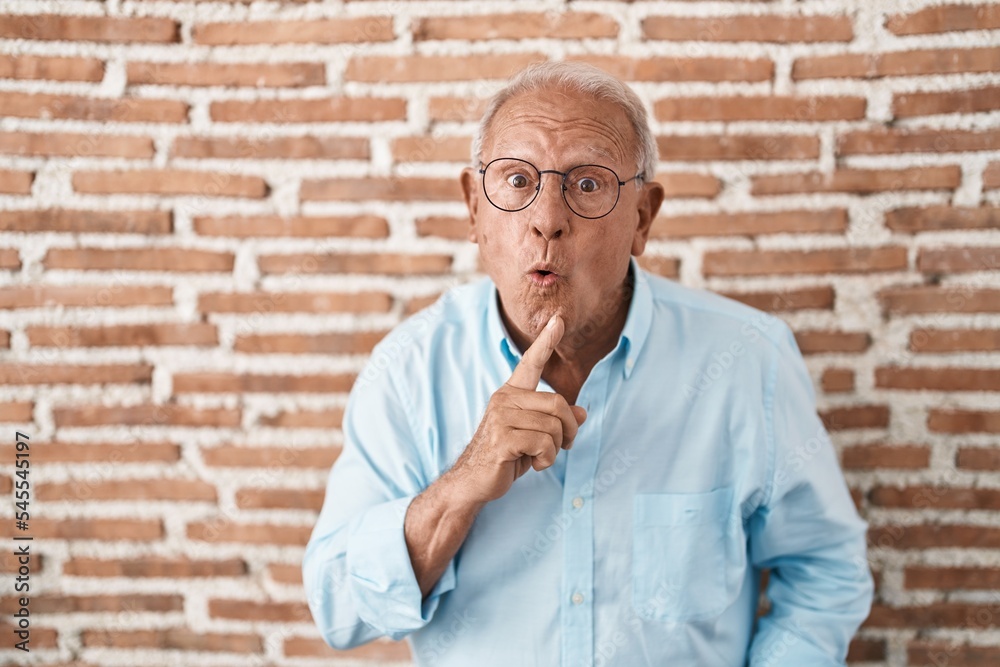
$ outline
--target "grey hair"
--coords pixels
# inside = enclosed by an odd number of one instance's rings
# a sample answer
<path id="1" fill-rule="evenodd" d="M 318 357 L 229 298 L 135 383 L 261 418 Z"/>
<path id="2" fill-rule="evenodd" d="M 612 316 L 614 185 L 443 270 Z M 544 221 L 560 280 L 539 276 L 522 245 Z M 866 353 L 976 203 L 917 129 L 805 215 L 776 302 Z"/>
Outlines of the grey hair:
<path id="1" fill-rule="evenodd" d="M 501 107 L 512 98 L 526 93 L 557 88 L 565 88 L 612 102 L 624 111 L 635 133 L 637 147 L 636 166 L 643 175 L 643 180 L 648 181 L 654 177 L 658 158 L 657 144 L 648 123 L 647 113 L 641 100 L 631 88 L 615 77 L 594 66 L 581 62 L 551 61 L 531 65 L 517 74 L 489 100 L 472 142 L 471 155 L 474 165 L 481 163 L 483 143 L 493 119 Z"/>

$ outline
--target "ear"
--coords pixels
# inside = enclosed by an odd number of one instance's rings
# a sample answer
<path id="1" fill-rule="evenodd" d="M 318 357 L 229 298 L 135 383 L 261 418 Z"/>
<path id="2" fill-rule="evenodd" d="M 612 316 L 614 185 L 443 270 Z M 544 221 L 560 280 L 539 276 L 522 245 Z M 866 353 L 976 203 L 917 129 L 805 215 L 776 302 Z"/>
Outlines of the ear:
<path id="1" fill-rule="evenodd" d="M 460 180 L 464 198 L 469 212 L 470 220 L 470 226 L 468 232 L 468 239 L 473 243 L 478 243 L 478 238 L 476 222 L 479 200 L 479 190 L 476 186 L 478 181 L 478 174 L 470 167 L 465 167 L 460 176 Z"/>
<path id="2" fill-rule="evenodd" d="M 644 251 L 652 223 L 655 219 L 665 196 L 664 188 L 658 182 L 651 182 L 643 185 L 643 189 L 640 195 L 638 208 L 639 222 L 632 242 L 631 255 L 640 256 Z"/>

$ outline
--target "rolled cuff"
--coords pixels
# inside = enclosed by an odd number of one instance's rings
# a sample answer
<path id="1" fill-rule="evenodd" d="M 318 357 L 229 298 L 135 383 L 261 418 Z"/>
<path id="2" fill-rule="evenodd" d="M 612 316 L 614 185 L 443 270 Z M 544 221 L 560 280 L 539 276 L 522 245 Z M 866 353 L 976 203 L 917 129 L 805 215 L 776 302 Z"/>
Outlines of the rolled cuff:
<path id="1" fill-rule="evenodd" d="M 374 506 L 351 523 L 347 553 L 347 572 L 351 592 L 359 617 L 373 628 L 395 640 L 423 627 L 433 618 L 441 596 L 455 587 L 456 579 L 453 559 L 427 598 L 423 599 L 411 562 L 405 539 L 404 528 L 405 515 L 415 494 Z"/>

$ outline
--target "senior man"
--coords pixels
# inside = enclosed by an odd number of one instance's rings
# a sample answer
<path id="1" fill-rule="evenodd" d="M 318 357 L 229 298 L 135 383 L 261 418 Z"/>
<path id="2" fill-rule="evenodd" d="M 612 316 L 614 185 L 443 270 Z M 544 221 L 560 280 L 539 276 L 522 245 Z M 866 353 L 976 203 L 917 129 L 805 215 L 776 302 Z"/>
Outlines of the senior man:
<path id="1" fill-rule="evenodd" d="M 488 104 L 473 147 L 474 165 L 460 175 L 475 242 L 489 278 L 451 290 L 434 306 L 398 326 L 376 349 L 350 395 L 344 418 L 344 450 L 331 472 L 324 506 L 304 556 L 304 580 L 313 615 L 327 643 L 344 650 L 383 636 L 409 639 L 417 665 L 445 667 L 722 666 L 823 667 L 843 664 L 849 640 L 868 612 L 873 588 L 865 554 L 865 524 L 857 515 L 815 407 L 813 387 L 789 328 L 775 318 L 728 299 L 650 275 L 636 264 L 665 193 L 655 181 L 656 148 L 641 100 L 626 85 L 599 70 L 579 64 L 547 63 L 522 71 Z M 769 570 L 770 613 L 755 620 L 762 570 Z"/>

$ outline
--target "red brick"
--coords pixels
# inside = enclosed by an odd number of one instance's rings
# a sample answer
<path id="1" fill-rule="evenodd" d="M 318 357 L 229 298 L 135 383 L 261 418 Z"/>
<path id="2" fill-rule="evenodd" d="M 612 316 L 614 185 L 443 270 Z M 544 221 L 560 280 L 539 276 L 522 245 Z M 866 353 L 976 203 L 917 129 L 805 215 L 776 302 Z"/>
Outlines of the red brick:
<path id="1" fill-rule="evenodd" d="M 193 195 L 202 196 L 222 196 L 256 198 L 265 198 L 268 192 L 268 185 L 262 177 L 203 171 L 172 169 L 141 169 L 124 171 L 86 171 L 76 172 L 71 179 L 75 192 L 101 194 L 152 194 L 174 196 Z"/>
<path id="2" fill-rule="evenodd" d="M 866 332 L 854 332 L 823 330 L 804 330 L 795 332 L 795 337 L 800 350 L 804 355 L 824 353 L 858 353 L 866 351 L 871 346 L 871 336 Z"/>
<path id="3" fill-rule="evenodd" d="M 51 57 L 27 55 L 14 55 L 0 55 L 0 78 L 15 79 L 100 82 L 104 75 L 104 62 L 95 58 L 65 57 Z"/>
<path id="4" fill-rule="evenodd" d="M 763 95 L 751 96 L 670 97 L 657 101 L 654 106 L 654 113 L 657 119 L 665 122 L 690 121 L 779 120 L 798 121 L 847 120 L 859 120 L 865 117 L 866 99 L 862 97 L 802 97 Z"/>
<path id="5" fill-rule="evenodd" d="M 94 518 L 53 519 L 32 517 L 30 523 L 31 535 L 36 539 L 58 540 L 147 541 L 160 540 L 165 536 L 161 520 L 118 519 Z M 8 538 L 14 535 L 13 522 L 5 522 L 11 525 L 0 528 L 0 534 Z"/>
<path id="6" fill-rule="evenodd" d="M 247 488 L 242 488 L 237 490 L 235 498 L 237 506 L 242 509 L 296 509 L 313 510 L 318 513 L 322 507 L 325 494 L 325 489 L 313 489 Z"/>
<path id="7" fill-rule="evenodd" d="M 142 648 L 207 652 L 225 652 L 247 654 L 257 654 L 263 652 L 264 646 L 262 639 L 258 635 L 229 633 L 199 633 L 183 627 L 151 630 L 85 630 L 80 634 L 83 647 Z"/>
<path id="8" fill-rule="evenodd" d="M 7 132 L 0 134 L 0 153 L 24 156 L 106 157 L 151 158 L 155 152 L 151 138 L 133 136 L 81 134 L 77 133 L 55 133 Z"/>
<path id="9" fill-rule="evenodd" d="M 207 236 L 252 237 L 313 237 L 324 238 L 335 236 L 362 238 L 386 238 L 389 234 L 388 222 L 382 217 L 371 215 L 360 215 L 356 216 L 292 217 L 271 216 L 235 217 L 196 217 L 193 222 L 196 233 Z"/>
<path id="10" fill-rule="evenodd" d="M 819 137 L 791 135 L 673 135 L 657 137 L 660 161 L 742 160 L 773 160 L 814 159 L 819 157 Z"/>
<path id="11" fill-rule="evenodd" d="M 470 220 L 466 217 L 431 216 L 417 219 L 415 225 L 418 236 L 425 237 L 429 236 L 457 240 L 462 240 L 466 239 L 470 226 Z"/>
<path id="12" fill-rule="evenodd" d="M 259 621 L 278 623 L 311 622 L 312 617 L 306 602 L 280 602 L 276 601 L 256 602 L 250 600 L 232 599 L 209 599 L 208 604 L 209 615 L 214 618 L 221 618 L 234 620 Z"/>
<path id="13" fill-rule="evenodd" d="M 909 14 L 897 14 L 888 18 L 885 24 L 888 30 L 897 35 L 912 35 L 971 30 L 986 30 L 1000 28 L 1000 8 L 993 6 L 958 4 L 929 7 Z"/>
<path id="14" fill-rule="evenodd" d="M 14 210 L 0 211 L 0 231 L 35 232 L 48 231 L 70 233 L 128 233 L 148 235 L 170 234 L 172 230 L 170 211 L 93 211 L 62 209 L 43 209 L 41 210 Z M 130 289 L 119 286 L 119 290 Z"/>
<path id="15" fill-rule="evenodd" d="M 865 639 L 856 637 L 851 641 L 847 656 L 847 663 L 864 662 L 880 662 L 885 660 L 887 652 L 886 641 L 883 639 Z"/>
<path id="16" fill-rule="evenodd" d="M 383 330 L 375 331 L 347 332 L 334 332 L 322 334 L 281 333 L 269 334 L 255 334 L 238 337 L 233 345 L 236 352 L 251 353 L 300 354 L 322 354 L 326 355 L 349 354 L 369 354 L 377 342 L 381 340 L 387 332 Z"/>
<path id="17" fill-rule="evenodd" d="M 339 456 L 340 448 L 332 446 L 310 447 L 272 447 L 223 445 L 201 449 L 202 458 L 207 465 L 214 467 L 265 468 L 285 467 L 329 469 Z"/>
<path id="18" fill-rule="evenodd" d="M 0 169 L 0 194 L 30 194 L 34 177 L 33 172 L 17 171 L 4 169 Z M 1 263 L 0 268 L 4 268 Z M 5 92 L 5 96 L 9 94 Z"/>
<path id="19" fill-rule="evenodd" d="M 297 411 L 293 412 L 283 411 L 271 416 L 260 416 L 259 421 L 260 425 L 265 426 L 284 428 L 309 428 L 336 429 L 341 427 L 342 423 L 343 412 L 341 408 L 332 407 L 327 409 L 312 411 Z"/>
<path id="20" fill-rule="evenodd" d="M 821 78 L 859 78 L 870 79 L 891 76 L 912 76 L 972 72 L 992 72 L 1000 69 L 1000 46 L 966 49 L 942 49 L 899 51 L 876 54 L 855 53 L 826 56 L 809 56 L 798 58 L 793 62 L 792 73 L 793 80 Z"/>
<path id="21" fill-rule="evenodd" d="M 995 510 L 1000 509 L 1000 489 L 968 488 L 954 488 L 939 486 L 913 486 L 900 488 L 888 486 L 877 486 L 869 491 L 868 498 L 873 505 L 881 507 L 917 509 L 923 510 L 932 509 L 972 509 Z"/>
<path id="22" fill-rule="evenodd" d="M 967 603 L 937 602 L 919 606 L 907 607 L 891 607 L 879 604 L 874 605 L 866 623 L 866 627 L 891 628 L 920 628 L 935 629 L 939 628 L 996 627 L 1000 622 L 1000 617 L 995 612 L 995 605 L 979 605 Z"/>
<path id="23" fill-rule="evenodd" d="M 898 314 L 917 314 L 941 312 L 967 313 L 990 312 L 1000 312 L 1000 289 L 987 289 L 961 285 L 945 287 L 920 285 L 922 286 L 889 287 L 879 291 L 878 296 L 883 308 L 888 312 Z"/>
<path id="24" fill-rule="evenodd" d="M 927 469 L 930 462 L 930 451 L 928 447 L 919 445 L 892 445 L 875 443 L 849 446 L 844 448 L 842 454 L 842 465 L 844 469 L 860 470 L 881 469 Z"/>
<path id="25" fill-rule="evenodd" d="M 955 113 L 966 114 L 991 111 L 1000 109 L 1000 86 L 973 89 L 965 89 L 958 91 L 899 93 L 894 94 L 892 106 L 894 116 L 898 118 Z"/>
<path id="26" fill-rule="evenodd" d="M 10 334 L 8 331 L 4 331 L 0 330 L 0 349 L 9 349 L 10 345 Z"/>
<path id="27" fill-rule="evenodd" d="M 921 272 L 930 273 L 951 273 L 985 271 L 996 271 L 1000 266 L 1000 247 L 971 247 L 967 248 L 945 247 L 941 247 L 934 249 L 920 249 L 917 260 L 917 267 Z"/>
<path id="28" fill-rule="evenodd" d="M 272 546 L 276 545 L 305 546 L 310 536 L 312 527 L 305 525 L 300 526 L 284 524 L 237 524 L 221 516 L 218 520 L 193 522 L 187 525 L 187 539 L 200 542 L 221 543 L 233 543 Z"/>
<path id="29" fill-rule="evenodd" d="M 36 488 L 36 498 L 45 501 L 71 501 L 82 502 L 127 500 L 134 501 L 164 501 L 187 502 L 205 501 L 214 502 L 216 498 L 215 486 L 203 481 L 168 478 L 131 479 L 104 481 L 85 479 L 62 483 L 41 483 Z"/>
<path id="30" fill-rule="evenodd" d="M 373 122 L 397 120 L 405 120 L 407 106 L 406 101 L 400 98 L 356 98 L 336 97 L 325 98 L 266 100 L 229 100 L 212 102 L 209 107 L 212 120 L 219 122 L 253 122 L 278 124 L 324 122 Z"/>
<path id="31" fill-rule="evenodd" d="M 92 248 L 54 248 L 49 250 L 43 262 L 46 269 L 122 271 L 211 272 L 232 272 L 234 260 L 233 253 L 191 249 L 157 247 L 159 248 L 132 248 L 114 249 Z"/>
<path id="32" fill-rule="evenodd" d="M 657 275 L 673 279 L 679 278 L 680 260 L 676 258 L 659 256 L 643 255 L 638 258 L 639 264 L 642 268 Z"/>
<path id="33" fill-rule="evenodd" d="M 692 214 L 658 218 L 651 227 L 650 238 L 682 238 L 686 237 L 756 235 L 782 233 L 842 233 L 847 229 L 848 221 L 846 209 L 829 209 L 825 210 L 795 210 L 771 212 Z"/>
<path id="34" fill-rule="evenodd" d="M 497 14 L 479 14 L 471 16 L 458 16 L 422 18 L 414 20 L 413 41 L 442 40 L 460 40 L 533 39 L 537 38 L 564 39 L 610 38 L 618 36 L 619 24 L 610 16 L 598 13 L 576 11 L 571 13 L 538 13 L 520 12 Z"/>
<path id="35" fill-rule="evenodd" d="M 888 405 L 860 405 L 827 409 L 821 412 L 820 416 L 827 430 L 833 432 L 854 429 L 865 429 L 870 428 L 883 429 L 889 427 L 890 411 Z"/>
<path id="36" fill-rule="evenodd" d="M 163 286 L 126 286 L 116 284 L 112 285 L 90 285 L 78 286 L 40 285 L 0 287 L 0 309 L 13 309 L 59 307 L 88 307 L 169 306 L 173 304 L 171 288 Z"/>
<path id="37" fill-rule="evenodd" d="M 816 192 L 823 193 L 844 192 L 861 194 L 888 191 L 912 190 L 955 189 L 961 184 L 961 172 L 959 166 L 937 166 L 897 169 L 860 169 L 842 168 L 832 173 L 816 172 L 752 176 L 751 181 L 751 193 L 755 195 L 767 195 Z"/>
<path id="38" fill-rule="evenodd" d="M 971 590 L 1000 588 L 1000 569 L 981 567 L 933 567 L 909 566 L 904 569 L 904 587 L 908 589 Z"/>
<path id="39" fill-rule="evenodd" d="M 64 364 L 17 364 L 9 362 L 0 366 L 0 384 L 21 385 L 54 384 L 106 384 L 123 383 L 127 384 L 140 383 L 147 384 L 151 382 L 152 366 L 144 364 L 72 365 Z"/>
<path id="40" fill-rule="evenodd" d="M 918 352 L 940 352 L 973 351 L 985 352 L 1000 351 L 1000 330 L 974 329 L 957 329 L 953 330 L 925 329 L 920 328 L 911 332 L 909 339 L 909 349 Z"/>
<path id="41" fill-rule="evenodd" d="M 303 582 L 302 571 L 301 565 L 296 564 L 292 565 L 281 563 L 273 563 L 268 566 L 268 572 L 272 580 L 277 583 L 302 586 Z"/>
<path id="42" fill-rule="evenodd" d="M 530 64 L 545 61 L 545 56 L 535 53 L 514 53 L 500 55 L 478 54 L 473 58 L 466 56 L 416 55 L 403 58 L 395 56 L 355 56 L 348 61 L 344 80 L 376 83 L 413 82 L 434 82 L 491 79 L 506 79 Z"/>
<path id="43" fill-rule="evenodd" d="M 428 104 L 428 110 L 430 121 L 446 121 L 459 122 L 479 120 L 484 112 L 487 100 L 479 98 L 447 97 L 430 97 Z"/>
<path id="44" fill-rule="evenodd" d="M 656 175 L 654 180 L 662 184 L 667 198 L 705 198 L 710 199 L 716 197 L 722 189 L 722 182 L 714 176 L 708 174 L 675 172 L 663 172 Z"/>
<path id="45" fill-rule="evenodd" d="M 308 136 L 261 138 L 251 136 L 237 138 L 179 137 L 174 142 L 171 153 L 177 157 L 228 159 L 312 159 L 335 160 L 348 159 L 367 160 L 370 155 L 368 139 L 358 137 L 324 137 Z"/>
<path id="46" fill-rule="evenodd" d="M 326 79 L 325 66 L 321 63 L 282 63 L 278 64 L 258 63 L 247 64 L 198 62 L 194 63 L 128 62 L 126 71 L 127 83 L 133 85 L 223 86 L 228 87 L 299 87 L 323 85 Z"/>
<path id="47" fill-rule="evenodd" d="M 852 392 L 855 388 L 855 374 L 853 370 L 841 368 L 830 368 L 825 369 L 820 379 L 820 384 L 824 392 L 831 393 Z"/>
<path id="48" fill-rule="evenodd" d="M 180 446 L 172 443 L 146 442 L 127 444 L 46 442 L 32 444 L 31 451 L 32 462 L 43 463 L 117 464 L 138 463 L 173 463 L 180 460 Z M 14 460 L 14 445 L 0 446 L 0 455 L 5 460 Z"/>
<path id="49" fill-rule="evenodd" d="M 956 465 L 960 468 L 975 470 L 1000 470 L 1000 449 L 988 448 L 964 447 L 959 449 L 956 458 Z"/>
<path id="50" fill-rule="evenodd" d="M 846 16 L 821 16 L 729 15 L 693 18 L 672 16 L 651 16 L 642 21 L 643 38 L 653 40 L 692 41 L 743 41 L 785 43 L 802 42 L 850 42 L 853 38 L 852 20 Z"/>
<path id="51" fill-rule="evenodd" d="M 1000 189 L 1000 162 L 992 162 L 984 170 L 982 176 L 983 186 L 985 190 Z"/>
<path id="52" fill-rule="evenodd" d="M 110 406 L 96 405 L 55 408 L 52 413 L 57 427 L 69 427 L 115 425 L 153 426 L 224 427 L 236 427 L 240 425 L 240 409 L 212 408 L 201 409 L 173 404 L 142 404 L 129 406 Z"/>
<path id="53" fill-rule="evenodd" d="M 875 369 L 875 387 L 904 390 L 982 391 L 1000 391 L 1000 369 L 961 368 L 955 367 L 908 367 L 883 366 Z"/>
<path id="54" fill-rule="evenodd" d="M 292 254 L 261 256 L 258 261 L 261 272 L 265 274 L 299 273 L 344 274 L 381 274 L 411 276 L 425 274 L 430 275 L 450 272 L 452 259 L 449 255 L 413 255 L 378 253 L 346 253 L 344 254 L 314 255 Z"/>
<path id="55" fill-rule="evenodd" d="M 813 288 L 786 289 L 775 291 L 737 292 L 719 292 L 724 296 L 734 299 L 758 309 L 770 312 L 777 312 L 807 310 L 832 310 L 834 306 L 835 294 L 831 286 L 812 287 Z"/>
<path id="56" fill-rule="evenodd" d="M 928 429 L 933 432 L 962 434 L 967 433 L 1000 433 L 1000 412 L 979 410 L 943 409 L 932 408 L 929 412 L 927 423 Z"/>
<path id="57" fill-rule="evenodd" d="M 936 643 L 917 640 L 910 642 L 907 652 L 907 664 L 916 667 L 930 666 L 937 667 L 952 665 L 964 667 L 993 667 L 1000 663 L 1000 647 L 989 646 Z M 980 617 L 973 612 L 970 616 L 968 625 L 973 628 L 983 625 L 975 620 Z M 996 611 L 984 609 L 982 613 L 991 614 Z"/>
<path id="58" fill-rule="evenodd" d="M 907 266 L 907 250 L 902 247 L 885 247 L 867 248 L 858 247 L 802 251 L 711 251 L 704 254 L 703 271 L 706 276 L 815 274 L 836 273 L 863 273 L 906 270 Z"/>
<path id="59" fill-rule="evenodd" d="M 175 373 L 173 380 L 173 388 L 176 393 L 227 393 L 272 392 L 276 393 L 299 392 L 313 393 L 318 392 L 345 392 L 350 390 L 355 376 L 348 374 L 322 374 L 300 375 L 211 372 Z"/>
<path id="60" fill-rule="evenodd" d="M 421 136 L 419 137 L 402 137 L 391 140 L 391 148 L 394 159 L 397 163 L 408 162 L 468 162 L 470 155 L 471 138 L 467 136 Z"/>
<path id="61" fill-rule="evenodd" d="M 22 267 L 18 250 L 14 249 L 0 249 L 0 270 L 18 270 Z"/>
<path id="62" fill-rule="evenodd" d="M 185 557 L 173 558 L 152 556 L 134 559 L 115 559 L 103 560 L 98 558 L 74 557 L 63 564 L 62 575 L 85 577 L 155 578 L 172 579 L 234 577 L 244 577 L 248 571 L 247 564 L 241 559 L 236 558 L 224 560 L 192 560 Z"/>
<path id="63" fill-rule="evenodd" d="M 52 614 L 97 613 L 131 613 L 152 612 L 159 613 L 183 611 L 183 597 L 178 595 L 134 594 L 110 595 L 65 595 L 48 594 L 31 596 L 31 613 Z M 0 609 L 5 614 L 14 612 L 17 608 L 18 599 L 14 597 L 0 598 Z"/>
<path id="64" fill-rule="evenodd" d="M 53 14 L 36 14 L 32 15 L 6 15 L 0 26 L 0 38 L 16 39 L 122 43 L 146 42 L 165 43 L 179 42 L 179 25 L 175 21 L 164 18 L 119 18 L 88 16 L 65 16 Z"/>
<path id="65" fill-rule="evenodd" d="M 30 628 L 30 644 L 27 645 L 31 650 L 46 649 L 58 649 L 58 632 L 55 628 L 41 627 L 33 624 Z M 21 629 L 5 621 L 0 623 L 0 633 L 8 637 L 16 637 L 15 633 Z M 35 574 L 34 564 L 33 560 L 32 565 L 31 574 Z M 19 638 L 11 642 L 12 645 L 21 639 Z"/>
<path id="66" fill-rule="evenodd" d="M 323 20 L 248 21 L 196 24 L 191 31 L 195 44 L 222 46 L 246 44 L 334 44 L 390 41 L 394 39 L 393 16 L 386 15 L 354 18 L 341 17 Z"/>
<path id="67" fill-rule="evenodd" d="M 462 194 L 458 179 L 417 177 L 407 178 L 360 177 L 362 178 L 334 178 L 306 179 L 302 182 L 300 196 L 303 201 L 326 201 L 333 200 L 356 201 L 374 200 L 393 201 L 462 201 Z"/>
<path id="68" fill-rule="evenodd" d="M 959 229 L 991 229 L 1000 228 L 1000 207 L 982 206 L 974 208 L 943 206 L 928 206 L 924 207 L 906 207 L 894 209 L 886 212 L 886 226 L 896 232 L 913 233 L 924 231 L 943 231 Z"/>
<path id="69" fill-rule="evenodd" d="M 952 547 L 997 549 L 1000 545 L 1000 528 L 969 525 L 895 525 L 888 526 L 877 526 L 869 529 L 869 543 L 874 547 L 897 549 L 901 550 L 943 548 Z"/>
<path id="70" fill-rule="evenodd" d="M 182 345 L 213 346 L 219 344 L 215 325 L 203 323 L 191 324 L 152 324 L 130 325 L 110 325 L 102 327 L 56 327 L 30 326 L 25 329 L 30 345 L 34 347 L 110 347 L 161 346 Z"/>
<path id="71" fill-rule="evenodd" d="M 969 130 L 955 130 L 895 129 L 879 128 L 870 130 L 858 130 L 845 133 L 838 138 L 837 147 L 837 155 L 912 153 L 938 153 L 1000 150 L 1000 131 L 996 130 L 973 131 Z"/>
<path id="72" fill-rule="evenodd" d="M 405 641 L 397 641 L 379 640 L 345 651 L 333 651 L 322 639 L 311 637 L 292 636 L 286 638 L 284 642 L 284 655 L 288 657 L 308 657 L 312 656 L 331 657 L 360 660 L 386 660 L 400 662 L 407 662 L 411 660 L 411 654 L 408 646 Z"/>
<path id="73" fill-rule="evenodd" d="M 15 402 L 4 402 L 0 403 L 0 422 L 28 422 L 32 421 L 32 415 L 34 404 L 29 401 L 17 401 Z"/>
<path id="74" fill-rule="evenodd" d="M 106 98 L 66 95 L 18 93 L 6 91 L 0 98 L 0 116 L 52 119 L 63 119 L 105 122 L 182 123 L 187 122 L 188 104 L 178 100 L 125 97 Z"/>
<path id="75" fill-rule="evenodd" d="M 668 56 L 637 58 L 618 56 L 582 55 L 580 56 L 568 56 L 565 60 L 588 62 L 626 81 L 680 82 L 693 81 L 719 82 L 726 81 L 768 81 L 772 79 L 774 71 L 774 63 L 768 58 L 749 59 L 716 57 L 693 58 L 678 56 Z"/>
<path id="76" fill-rule="evenodd" d="M 346 293 L 326 292 L 268 292 L 234 293 L 210 292 L 199 295 L 198 310 L 204 312 L 245 313 L 255 312 L 266 313 L 302 312 L 315 313 L 384 313 L 390 310 L 392 303 L 392 297 L 386 293 L 374 292 Z M 0 298 L 4 293 L 0 289 Z"/>

